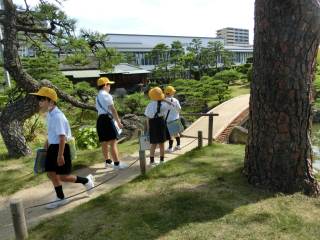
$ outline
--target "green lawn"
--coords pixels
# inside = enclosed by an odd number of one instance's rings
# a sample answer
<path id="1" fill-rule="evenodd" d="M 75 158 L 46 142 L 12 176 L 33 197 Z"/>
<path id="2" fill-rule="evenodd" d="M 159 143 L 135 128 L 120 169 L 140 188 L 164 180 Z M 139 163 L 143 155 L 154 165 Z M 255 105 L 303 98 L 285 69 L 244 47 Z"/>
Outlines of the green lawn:
<path id="1" fill-rule="evenodd" d="M 33 167 L 35 155 L 35 151 L 31 156 L 8 160 L 6 156 L 6 150 L 0 136 L 0 156 L 3 156 L 0 159 L 0 182 L 3 184 L 0 184 L 0 196 L 10 195 L 19 190 L 25 188 L 29 187 L 34 186 L 47 180 L 46 174 L 34 175 L 33 171 Z M 90 150 L 81 150 L 77 151 L 77 158 L 73 162 L 73 170 L 74 170 L 89 166 L 95 163 L 102 162 L 103 160 L 102 153 L 100 148 L 96 149 Z M 134 152 L 138 150 L 138 140 L 132 140 L 119 144 L 120 157 Z M 33 149 L 37 148 L 34 145 L 32 148 Z"/>
<path id="2" fill-rule="evenodd" d="M 236 84 L 229 86 L 230 91 L 231 89 L 231 98 L 241 95 L 248 94 L 250 93 L 250 85 L 248 84 Z"/>
<path id="3" fill-rule="evenodd" d="M 76 239 L 119 240 L 126 239 L 135 240 L 148 239 L 193 240 L 222 239 L 226 240 L 269 239 L 319 239 L 320 231 L 320 205 L 318 199 L 307 197 L 301 194 L 288 195 L 274 194 L 250 186 L 241 173 L 244 153 L 244 146 L 215 144 L 214 146 L 190 152 L 174 160 L 152 169 L 145 177 L 140 177 L 129 183 L 95 199 L 73 210 L 43 222 L 30 231 L 30 239 L 65 239 Z"/>

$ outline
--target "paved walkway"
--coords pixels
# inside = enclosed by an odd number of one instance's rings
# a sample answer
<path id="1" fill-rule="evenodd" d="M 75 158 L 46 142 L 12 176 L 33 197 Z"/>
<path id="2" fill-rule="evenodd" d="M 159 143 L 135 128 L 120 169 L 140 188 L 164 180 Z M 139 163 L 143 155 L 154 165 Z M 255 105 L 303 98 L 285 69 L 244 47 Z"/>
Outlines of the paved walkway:
<path id="1" fill-rule="evenodd" d="M 76 171 L 76 174 L 83 175 L 94 174 L 96 185 L 102 184 L 95 189 L 93 194 L 89 197 L 85 192 L 69 199 L 72 200 L 66 205 L 52 210 L 48 210 L 43 206 L 31 208 L 30 207 L 43 204 L 53 199 L 55 195 L 52 185 L 49 181 L 31 188 L 22 190 L 10 196 L 0 198 L 0 239 L 5 239 L 12 238 L 14 235 L 11 217 L 9 207 L 10 200 L 17 198 L 22 199 L 24 204 L 27 223 L 29 227 L 38 223 L 43 219 L 57 215 L 71 209 L 119 186 L 132 180 L 140 174 L 140 170 L 138 158 L 138 153 L 127 156 L 121 160 L 132 166 L 129 169 L 115 171 L 105 168 L 103 163 L 96 164 L 88 168 Z M 249 95 L 242 95 L 223 103 L 210 111 L 210 113 L 218 113 L 220 116 L 214 117 L 213 124 L 213 135 L 215 139 L 239 114 L 240 114 L 248 107 L 249 99 Z M 166 154 L 165 161 L 170 160 L 191 150 L 197 147 L 197 132 L 201 130 L 205 139 L 208 134 L 208 117 L 201 117 L 188 128 L 184 131 L 184 135 L 191 136 L 195 138 L 182 138 L 181 143 L 182 149 L 171 154 Z M 84 187 L 80 184 L 71 184 L 66 183 L 64 186 L 64 192 L 67 197 L 84 191 Z M 208 141 L 204 141 L 205 146 Z M 105 183 L 101 182 L 108 181 Z"/>

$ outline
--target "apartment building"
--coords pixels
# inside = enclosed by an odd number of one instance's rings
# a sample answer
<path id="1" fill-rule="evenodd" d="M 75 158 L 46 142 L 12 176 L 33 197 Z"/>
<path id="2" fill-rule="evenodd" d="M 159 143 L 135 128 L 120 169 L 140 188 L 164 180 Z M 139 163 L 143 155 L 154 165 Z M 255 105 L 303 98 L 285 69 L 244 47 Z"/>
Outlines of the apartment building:
<path id="1" fill-rule="evenodd" d="M 216 32 L 217 37 L 224 39 L 225 45 L 249 45 L 249 31 L 248 29 L 234 28 L 229 27 L 225 28 L 217 30 L 217 34 Z"/>

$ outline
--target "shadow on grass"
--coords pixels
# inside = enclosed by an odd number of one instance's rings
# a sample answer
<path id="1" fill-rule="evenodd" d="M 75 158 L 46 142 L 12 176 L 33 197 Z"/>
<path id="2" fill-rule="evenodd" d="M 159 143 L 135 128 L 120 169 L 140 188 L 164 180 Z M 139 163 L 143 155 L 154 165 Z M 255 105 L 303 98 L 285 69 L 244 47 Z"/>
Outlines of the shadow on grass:
<path id="1" fill-rule="evenodd" d="M 200 223 L 217 220 L 232 212 L 239 207 L 254 203 L 273 196 L 272 193 L 256 189 L 247 184 L 246 180 L 241 173 L 242 159 L 234 153 L 224 152 L 220 149 L 218 153 L 209 153 L 205 150 L 193 151 L 172 161 L 153 169 L 145 176 L 141 176 L 125 186 L 116 189 L 112 192 L 99 197 L 80 207 L 48 222 L 37 226 L 31 234 L 32 239 L 39 239 L 43 238 L 54 239 L 156 239 L 176 229 L 195 223 Z M 201 157 L 202 153 L 206 153 L 206 157 Z M 229 161 L 227 165 L 223 160 Z"/>

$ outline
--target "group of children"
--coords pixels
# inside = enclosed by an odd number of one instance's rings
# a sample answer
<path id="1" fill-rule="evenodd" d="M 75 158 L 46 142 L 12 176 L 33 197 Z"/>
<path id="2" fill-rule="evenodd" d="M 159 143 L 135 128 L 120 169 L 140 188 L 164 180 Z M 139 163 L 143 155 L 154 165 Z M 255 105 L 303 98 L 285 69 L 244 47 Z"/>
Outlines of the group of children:
<path id="1" fill-rule="evenodd" d="M 68 142 L 72 137 L 69 123 L 63 112 L 58 108 L 57 103 L 58 97 L 56 92 L 53 88 L 45 87 L 41 87 L 37 93 L 30 93 L 38 98 L 40 112 L 47 112 L 47 118 L 48 138 L 44 146 L 47 151 L 45 162 L 45 170 L 54 187 L 56 194 L 55 199 L 45 206 L 49 209 L 55 208 L 65 204 L 69 201 L 64 195 L 62 186 L 62 182 L 69 182 L 82 184 L 90 195 L 94 187 L 94 177 L 90 174 L 85 177 L 71 175 L 72 164 L 70 152 L 70 148 Z M 154 157 L 156 147 L 159 145 L 160 149 L 160 163 L 164 162 L 164 142 L 169 139 L 169 145 L 168 152 L 181 149 L 179 135 L 171 136 L 168 131 L 166 123 L 178 119 L 181 108 L 178 100 L 173 97 L 176 91 L 172 86 L 167 86 L 164 92 L 158 87 L 152 88 L 149 92 L 149 96 L 152 101 L 146 106 L 145 114 L 148 118 L 151 148 L 150 153 L 150 164 L 155 164 Z M 98 93 L 96 99 L 96 107 L 98 114 L 96 126 L 99 139 L 101 145 L 106 167 L 112 166 L 115 169 L 122 169 L 127 167 L 127 165 L 119 161 L 119 157 L 117 143 L 117 134 L 115 124 L 120 128 L 124 128 L 115 108 L 112 95 L 110 93 L 111 84 L 115 84 L 106 77 L 102 77 L 97 80 L 97 85 Z M 175 149 L 173 149 L 173 142 L 172 137 L 175 137 L 177 142 Z M 109 146 L 111 155 L 113 162 L 109 155 Z"/>
<path id="2" fill-rule="evenodd" d="M 169 146 L 167 150 L 168 152 L 172 152 L 175 150 L 181 150 L 180 141 L 180 136 L 177 132 L 175 136 L 171 136 L 168 130 L 167 123 L 171 122 L 180 118 L 179 113 L 181 111 L 181 107 L 179 102 L 174 96 L 176 90 L 171 86 L 167 86 L 163 92 L 161 88 L 157 87 L 150 89 L 148 94 L 150 99 L 152 100 L 147 106 L 145 110 L 145 115 L 148 119 L 148 127 L 150 139 L 150 164 L 152 165 L 156 164 L 154 160 L 155 150 L 158 144 L 160 151 L 160 163 L 164 163 L 164 153 L 165 155 L 164 145 L 167 140 L 169 140 Z M 173 138 L 175 137 L 177 144 L 175 148 L 173 148 Z"/>

